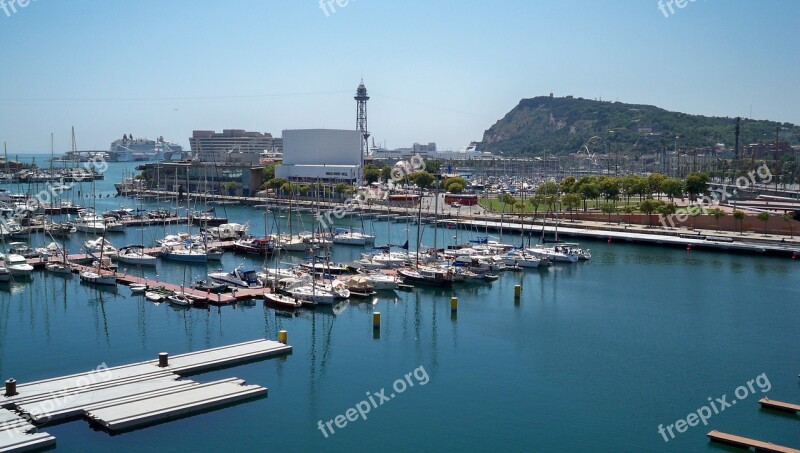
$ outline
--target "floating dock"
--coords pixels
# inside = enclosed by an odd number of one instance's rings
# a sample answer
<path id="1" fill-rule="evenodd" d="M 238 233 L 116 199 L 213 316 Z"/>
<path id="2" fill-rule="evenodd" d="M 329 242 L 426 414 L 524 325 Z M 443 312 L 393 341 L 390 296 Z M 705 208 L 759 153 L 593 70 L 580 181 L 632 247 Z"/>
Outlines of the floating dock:
<path id="1" fill-rule="evenodd" d="M 243 400 L 259 397 L 267 394 L 267 389 L 256 385 L 246 385 L 243 380 L 232 378 L 205 384 L 190 385 L 173 392 L 162 392 L 155 394 L 148 394 L 86 407 L 85 411 L 88 418 L 110 430 L 116 431 L 127 430 L 156 423 L 165 420 L 211 409 Z"/>
<path id="2" fill-rule="evenodd" d="M 800 410 L 800 405 L 773 400 L 767 398 L 763 398 L 758 401 L 762 408 L 766 408 L 783 412 L 797 414 Z"/>
<path id="3" fill-rule="evenodd" d="M 182 378 L 181 376 L 292 352 L 291 346 L 275 341 L 261 339 L 173 356 L 159 355 L 159 359 L 108 368 L 103 365 L 88 372 L 16 385 L 16 395 L 0 397 L 0 453 L 24 451 L 43 448 L 55 444 L 55 438 L 46 433 L 37 433 L 35 423 L 40 426 L 83 416 L 110 430 L 128 430 L 266 395 L 267 388 L 256 385 L 246 385 L 242 379 L 232 378 L 205 384 Z"/>
<path id="4" fill-rule="evenodd" d="M 0 409 L 0 453 L 13 452 L 20 452 L 44 449 L 55 445 L 56 438 L 44 432 L 36 432 L 36 427 L 31 424 L 24 418 L 10 411 L 4 409 Z"/>
<path id="5" fill-rule="evenodd" d="M 729 434 L 714 430 L 712 430 L 707 435 L 712 441 L 740 448 L 748 449 L 752 448 L 759 452 L 790 453 L 800 453 L 800 450 L 792 448 L 777 445 L 767 442 L 752 439 L 740 436 Z"/>

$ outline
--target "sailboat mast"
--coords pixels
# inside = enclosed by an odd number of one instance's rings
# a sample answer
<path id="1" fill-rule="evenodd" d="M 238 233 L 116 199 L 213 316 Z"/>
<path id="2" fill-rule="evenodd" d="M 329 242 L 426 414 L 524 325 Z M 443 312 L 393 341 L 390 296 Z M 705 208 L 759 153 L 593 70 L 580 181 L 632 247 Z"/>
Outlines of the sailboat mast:
<path id="1" fill-rule="evenodd" d="M 434 194 L 435 198 L 434 203 L 434 220 L 435 224 L 434 229 L 434 264 L 438 259 L 438 249 L 437 245 L 438 231 L 438 211 L 439 189 L 439 173 L 435 177 L 435 189 Z"/>

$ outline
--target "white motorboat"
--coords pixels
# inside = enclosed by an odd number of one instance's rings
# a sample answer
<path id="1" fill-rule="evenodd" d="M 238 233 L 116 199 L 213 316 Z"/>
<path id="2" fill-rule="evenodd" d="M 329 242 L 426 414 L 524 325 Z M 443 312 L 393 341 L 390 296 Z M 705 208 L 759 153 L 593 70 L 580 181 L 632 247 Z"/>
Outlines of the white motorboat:
<path id="1" fill-rule="evenodd" d="M 166 297 L 166 296 L 163 292 L 156 290 L 149 290 L 145 292 L 145 298 L 150 301 L 155 302 L 162 302 Z"/>
<path id="2" fill-rule="evenodd" d="M 147 286 L 143 284 L 139 284 L 133 283 L 129 285 L 129 289 L 130 288 L 132 293 L 139 293 L 146 292 L 147 290 Z"/>
<path id="3" fill-rule="evenodd" d="M 179 306 L 190 306 L 193 304 L 193 300 L 188 297 L 184 294 L 178 293 L 173 294 L 166 297 L 167 301 L 171 304 Z"/>
<path id="4" fill-rule="evenodd" d="M 542 259 L 530 253 L 520 250 L 514 250 L 504 256 L 503 263 L 507 266 L 526 268 L 537 268 L 542 263 Z"/>
<path id="5" fill-rule="evenodd" d="M 553 246 L 555 247 L 549 247 L 541 245 L 537 245 L 526 250 L 530 253 L 540 258 L 546 258 L 553 262 L 570 263 L 576 263 L 578 260 L 578 255 L 567 247 Z"/>
<path id="6" fill-rule="evenodd" d="M 579 260 L 587 261 L 591 259 L 591 253 L 589 249 L 580 248 L 580 244 L 574 243 L 561 242 L 557 244 L 559 245 L 563 251 L 565 249 L 577 255 Z"/>
<path id="7" fill-rule="evenodd" d="M 258 274 L 259 281 L 265 286 L 269 286 L 273 281 L 288 278 L 300 278 L 307 274 L 295 268 L 273 268 L 263 267 L 264 272 Z"/>
<path id="8" fill-rule="evenodd" d="M 104 218 L 95 214 L 94 212 L 89 211 L 85 211 L 80 214 L 78 219 L 74 223 L 76 231 L 95 234 L 102 234 L 106 229 Z"/>
<path id="9" fill-rule="evenodd" d="M 263 286 L 254 270 L 243 270 L 243 265 L 240 265 L 231 272 L 227 273 L 228 272 L 209 273 L 208 278 L 216 282 L 227 284 L 228 286 L 238 288 L 259 288 Z"/>
<path id="10" fill-rule="evenodd" d="M 104 217 L 105 228 L 107 232 L 125 232 L 125 226 L 123 223 L 112 217 Z"/>
<path id="11" fill-rule="evenodd" d="M 28 264 L 26 259 L 24 256 L 16 254 L 7 254 L 3 257 L 4 267 L 6 267 L 12 276 L 17 277 L 29 277 L 34 269 L 32 265 Z"/>
<path id="12" fill-rule="evenodd" d="M 377 290 L 393 290 L 398 289 L 401 282 L 399 278 L 387 275 L 380 272 L 372 272 L 363 270 L 358 273 L 366 278 L 369 284 L 373 286 Z"/>
<path id="13" fill-rule="evenodd" d="M 93 254 L 102 253 L 104 256 L 112 258 L 117 256 L 118 250 L 106 239 L 102 237 L 93 240 L 89 240 L 85 241 L 83 245 L 87 251 Z"/>

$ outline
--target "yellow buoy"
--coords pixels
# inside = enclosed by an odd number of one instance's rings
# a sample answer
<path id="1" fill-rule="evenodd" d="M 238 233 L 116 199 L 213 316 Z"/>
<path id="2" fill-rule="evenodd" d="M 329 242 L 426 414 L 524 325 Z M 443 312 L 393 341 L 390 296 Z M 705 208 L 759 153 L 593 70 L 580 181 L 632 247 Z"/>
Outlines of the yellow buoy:
<path id="1" fill-rule="evenodd" d="M 514 294 L 515 298 L 520 298 L 521 294 L 521 285 L 515 285 L 514 290 Z"/>
<path id="2" fill-rule="evenodd" d="M 286 330 L 281 330 L 280 332 L 279 330 L 278 336 L 279 342 L 283 343 L 284 344 L 288 344 L 288 334 Z"/>
<path id="3" fill-rule="evenodd" d="M 373 312 L 373 328 L 375 329 L 379 329 L 380 327 L 381 320 L 381 316 L 380 312 Z"/>
<path id="4" fill-rule="evenodd" d="M 458 307 L 458 298 L 454 296 L 452 298 L 451 296 L 450 303 L 451 311 L 453 312 L 457 311 Z"/>

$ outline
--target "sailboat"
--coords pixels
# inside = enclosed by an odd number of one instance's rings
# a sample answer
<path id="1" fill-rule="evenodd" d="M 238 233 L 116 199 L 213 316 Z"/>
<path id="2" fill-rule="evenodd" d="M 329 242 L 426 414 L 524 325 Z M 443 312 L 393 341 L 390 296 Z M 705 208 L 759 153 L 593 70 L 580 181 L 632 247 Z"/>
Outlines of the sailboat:
<path id="1" fill-rule="evenodd" d="M 270 292 L 264 291 L 263 296 L 265 303 L 269 303 L 283 307 L 290 308 L 298 308 L 302 305 L 302 301 L 296 297 L 281 293 L 277 291 L 279 271 L 278 265 L 280 261 L 279 257 L 280 249 L 278 249 L 278 255 L 275 259 L 275 271 L 272 277 Z M 269 276 L 266 274 L 259 274 L 258 277 L 262 284 L 266 285 L 266 280 Z M 266 265 L 266 257 L 265 255 L 263 268 L 266 272 L 268 269 Z M 266 227 L 266 213 L 265 211 L 265 229 Z"/>
<path id="2" fill-rule="evenodd" d="M 56 245 L 58 247 L 58 251 L 61 252 L 62 258 L 62 262 L 52 262 L 48 263 L 45 267 L 47 271 L 57 274 L 64 275 L 71 275 L 72 269 L 70 264 L 67 258 L 66 249 L 64 246 L 60 246 Z"/>
<path id="3" fill-rule="evenodd" d="M 102 270 L 104 247 L 101 247 L 100 252 L 100 258 L 97 262 L 97 267 L 95 270 L 87 269 L 80 272 L 79 276 L 81 280 L 90 283 L 101 285 L 111 285 L 116 286 L 116 278 L 114 273 Z M 105 233 L 100 240 L 105 241 Z"/>
<path id="4" fill-rule="evenodd" d="M 422 193 L 420 193 L 420 204 L 418 212 L 418 223 L 416 260 L 416 264 L 414 268 L 409 268 L 399 269 L 398 274 L 403 277 L 404 282 L 418 285 L 440 287 L 450 287 L 453 283 L 453 273 L 452 269 L 444 269 L 435 265 L 438 256 L 437 241 L 438 226 L 434 228 L 434 245 L 433 249 L 434 257 L 434 264 L 430 266 L 419 266 L 420 253 L 419 251 L 421 239 L 421 215 Z M 438 210 L 439 186 L 437 177 L 435 195 L 434 219 L 438 218 Z M 439 223 L 435 220 L 435 226 Z"/>
<path id="5" fill-rule="evenodd" d="M 208 258 L 204 243 L 202 249 L 195 248 L 190 237 L 181 244 L 175 245 L 163 244 L 160 253 L 163 258 L 175 261 L 190 263 L 207 263 Z M 191 216 L 187 216 L 188 222 L 187 226 L 190 235 L 192 226 L 191 220 Z M 177 185 L 177 168 L 176 170 L 176 187 Z M 188 196 L 187 198 L 187 210 L 188 208 Z"/>
<path id="6" fill-rule="evenodd" d="M 129 264 L 143 265 L 148 266 L 155 266 L 157 262 L 157 258 L 153 256 L 149 255 L 144 252 L 145 248 L 141 245 L 128 245 L 130 246 L 123 247 L 118 250 L 117 261 Z"/>
<path id="7" fill-rule="evenodd" d="M 3 263 L 0 267 L 0 282 L 6 282 L 10 281 L 12 275 L 7 263 L 6 264 L 5 259 L 3 259 Z M 4 250 L 5 248 L 5 235 L 0 234 L 0 238 L 2 238 Z M 2 226 L 0 223 L 0 229 Z"/>

